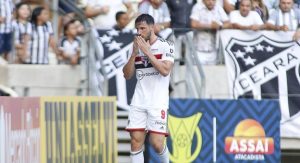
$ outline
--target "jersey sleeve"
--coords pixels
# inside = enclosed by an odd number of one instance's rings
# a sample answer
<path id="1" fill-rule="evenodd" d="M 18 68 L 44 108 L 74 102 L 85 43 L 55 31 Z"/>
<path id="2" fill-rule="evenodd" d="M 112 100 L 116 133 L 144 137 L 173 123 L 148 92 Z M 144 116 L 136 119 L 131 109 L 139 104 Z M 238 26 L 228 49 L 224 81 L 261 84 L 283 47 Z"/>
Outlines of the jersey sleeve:
<path id="1" fill-rule="evenodd" d="M 164 45 L 164 53 L 162 57 L 162 60 L 165 61 L 165 60 L 168 61 L 172 61 L 170 62 L 174 63 L 174 58 L 175 54 L 174 47 L 174 43 L 169 41 L 166 41 Z"/>

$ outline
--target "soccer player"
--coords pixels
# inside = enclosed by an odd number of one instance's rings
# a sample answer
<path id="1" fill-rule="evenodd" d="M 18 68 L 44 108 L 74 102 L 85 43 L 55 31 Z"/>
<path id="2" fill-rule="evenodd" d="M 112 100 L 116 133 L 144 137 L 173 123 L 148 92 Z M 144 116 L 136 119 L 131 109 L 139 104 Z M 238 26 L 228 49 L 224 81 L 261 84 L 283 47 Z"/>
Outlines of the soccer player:
<path id="1" fill-rule="evenodd" d="M 143 149 L 146 134 L 149 134 L 150 138 L 150 143 L 159 156 L 161 162 L 165 163 L 169 162 L 168 149 L 164 142 L 165 142 L 165 138 L 168 134 L 167 129 L 167 115 L 169 103 L 169 94 L 168 90 L 171 70 L 174 62 L 174 45 L 171 43 L 155 35 L 154 30 L 154 18 L 148 14 L 142 14 L 136 18 L 135 25 L 138 34 L 134 37 L 133 50 L 128 62 L 123 69 L 124 77 L 129 80 L 136 72 L 137 82 L 129 113 L 128 123 L 126 130 L 130 132 L 131 140 L 131 157 L 132 163 L 140 163 L 144 162 Z"/>

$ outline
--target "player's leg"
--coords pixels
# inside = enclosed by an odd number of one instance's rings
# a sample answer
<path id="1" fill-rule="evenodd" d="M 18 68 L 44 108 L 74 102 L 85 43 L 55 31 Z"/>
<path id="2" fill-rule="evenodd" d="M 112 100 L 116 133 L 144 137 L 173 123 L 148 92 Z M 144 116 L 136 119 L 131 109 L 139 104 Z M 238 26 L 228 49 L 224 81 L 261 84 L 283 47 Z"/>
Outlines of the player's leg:
<path id="1" fill-rule="evenodd" d="M 131 155 L 130 155 L 132 163 L 143 163 L 144 161 L 144 157 L 143 153 L 144 149 L 145 133 L 146 124 L 147 118 L 147 114 L 145 110 L 140 108 L 135 107 L 131 107 L 129 111 L 128 124 L 126 128 L 126 130 L 130 132 L 131 142 Z"/>
<path id="2" fill-rule="evenodd" d="M 130 131 L 131 143 L 131 152 L 130 158 L 131 156 L 131 162 L 134 163 L 144 163 L 144 158 L 143 151 L 144 153 L 144 148 L 145 134 L 146 134 L 145 131 Z"/>
<path id="3" fill-rule="evenodd" d="M 154 132 L 150 133 L 150 143 L 154 149 L 155 151 L 158 155 L 161 163 L 169 163 L 169 152 L 166 144 L 165 143 L 165 135 L 159 133 L 155 133 Z"/>
<path id="4" fill-rule="evenodd" d="M 167 147 L 165 143 L 165 138 L 168 134 L 167 127 L 167 109 L 158 109 L 160 110 L 154 109 L 150 109 L 152 110 L 148 110 L 148 122 L 147 127 L 149 131 L 150 137 L 149 142 L 150 140 L 150 143 L 159 157 L 160 158 L 160 162 L 165 163 L 169 163 L 169 152 Z"/>

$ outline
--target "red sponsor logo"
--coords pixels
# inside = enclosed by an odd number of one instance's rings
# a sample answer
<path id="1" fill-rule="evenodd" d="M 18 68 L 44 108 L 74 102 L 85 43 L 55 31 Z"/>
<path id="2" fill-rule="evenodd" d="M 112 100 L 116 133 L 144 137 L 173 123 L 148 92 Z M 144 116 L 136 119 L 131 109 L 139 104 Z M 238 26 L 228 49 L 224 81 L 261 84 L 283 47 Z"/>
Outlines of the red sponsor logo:
<path id="1" fill-rule="evenodd" d="M 225 142 L 225 149 L 226 153 L 231 154 L 272 154 L 274 151 L 274 143 L 273 138 L 267 138 L 259 137 L 255 138 L 237 137 L 226 137 Z"/>
<path id="2" fill-rule="evenodd" d="M 225 152 L 229 154 L 251 154 L 256 155 L 273 154 L 274 152 L 274 141 L 272 137 L 266 137 L 266 135 L 264 129 L 260 123 L 255 120 L 251 119 L 246 119 L 242 121 L 236 126 L 236 127 L 234 131 L 234 135 L 230 137 L 226 137 L 225 140 Z"/>

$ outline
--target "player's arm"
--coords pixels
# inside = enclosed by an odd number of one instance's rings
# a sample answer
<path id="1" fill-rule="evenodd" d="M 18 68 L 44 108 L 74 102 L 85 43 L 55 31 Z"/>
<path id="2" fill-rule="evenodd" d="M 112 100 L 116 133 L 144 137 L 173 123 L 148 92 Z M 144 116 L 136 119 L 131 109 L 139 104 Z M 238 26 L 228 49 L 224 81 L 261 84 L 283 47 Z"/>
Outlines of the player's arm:
<path id="1" fill-rule="evenodd" d="M 152 65 L 161 75 L 166 76 L 169 74 L 172 68 L 173 64 L 173 62 L 167 60 L 163 61 L 160 61 L 151 53 L 150 46 L 149 42 L 147 42 L 140 36 L 137 37 L 137 42 L 138 46 L 149 59 L 149 60 Z"/>
<path id="2" fill-rule="evenodd" d="M 136 41 L 136 40 L 135 38 L 133 45 L 133 49 L 132 54 L 129 59 L 125 66 L 123 67 L 123 71 L 124 77 L 127 81 L 129 79 L 134 75 L 135 71 L 135 59 L 138 53 L 138 49 Z"/>
<path id="3" fill-rule="evenodd" d="M 169 75 L 170 72 L 172 68 L 173 64 L 171 61 L 159 61 L 154 55 L 150 54 L 148 55 L 149 59 L 149 60 L 154 68 L 163 76 L 165 76 Z"/>
<path id="4" fill-rule="evenodd" d="M 132 54 L 127 63 L 123 68 L 123 73 L 126 80 L 130 79 L 134 74 L 135 70 L 135 57 L 136 55 L 132 53 Z"/>

